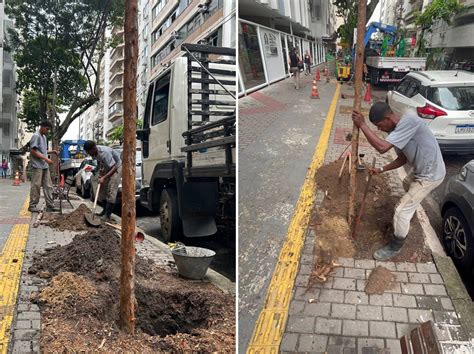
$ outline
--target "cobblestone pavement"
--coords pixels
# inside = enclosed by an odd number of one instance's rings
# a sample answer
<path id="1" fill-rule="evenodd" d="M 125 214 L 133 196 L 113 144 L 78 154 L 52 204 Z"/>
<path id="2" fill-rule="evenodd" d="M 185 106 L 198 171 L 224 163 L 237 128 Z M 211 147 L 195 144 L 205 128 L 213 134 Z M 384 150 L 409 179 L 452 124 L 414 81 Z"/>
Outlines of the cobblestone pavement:
<path id="1" fill-rule="evenodd" d="M 300 90 L 295 90 L 291 79 L 286 79 L 240 99 L 239 104 L 239 303 L 239 351 L 244 353 L 251 336 L 258 316 L 262 307 L 269 283 L 283 243 L 287 234 L 289 223 L 310 163 L 335 90 L 335 83 L 318 82 L 320 99 L 310 99 L 312 78 L 303 75 Z"/>
<path id="2" fill-rule="evenodd" d="M 428 320 L 434 321 L 439 341 L 445 353 L 451 353 L 457 348 L 463 353 L 474 353 L 474 347 L 459 320 L 461 315 L 456 312 L 446 281 L 441 274 L 435 263 L 408 263 L 376 262 L 370 259 L 358 260 L 341 258 L 338 262 L 344 266 L 336 269 L 336 273 L 327 283 L 308 286 L 309 275 L 314 265 L 313 252 L 314 241 L 316 236 L 312 230 L 308 230 L 299 270 L 296 280 L 285 333 L 280 346 L 281 352 L 350 353 L 374 353 L 385 348 L 385 353 L 401 353 L 399 339 L 413 328 Z M 350 115 L 345 106 L 352 106 L 352 99 L 339 99 L 338 110 L 333 126 L 325 161 L 331 162 L 337 159 L 347 145 L 340 137 L 352 128 Z M 382 295 L 367 295 L 364 291 L 366 281 L 372 269 L 378 265 L 382 265 L 394 272 L 396 279 L 395 287 Z M 371 162 L 374 155 L 377 159 L 377 165 L 387 164 L 394 156 L 380 155 L 361 139 L 360 152 L 366 154 L 364 159 Z M 390 171 L 390 186 L 393 195 L 399 195 L 403 192 L 397 171 Z M 342 92 L 353 94 L 351 86 L 343 85 Z"/>

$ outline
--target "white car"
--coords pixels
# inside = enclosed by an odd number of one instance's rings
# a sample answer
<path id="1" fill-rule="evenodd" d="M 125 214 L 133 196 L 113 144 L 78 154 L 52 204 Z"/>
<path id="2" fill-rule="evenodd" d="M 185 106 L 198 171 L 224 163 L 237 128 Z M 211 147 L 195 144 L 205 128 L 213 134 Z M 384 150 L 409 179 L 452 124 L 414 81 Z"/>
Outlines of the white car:
<path id="1" fill-rule="evenodd" d="M 408 73 L 396 88 L 387 93 L 387 102 L 395 113 L 402 115 L 408 110 L 416 112 L 420 118 L 424 119 L 436 138 L 443 153 L 474 153 L 474 73 L 463 71 L 451 70 L 449 71 L 425 71 Z"/>
<path id="2" fill-rule="evenodd" d="M 93 174 L 93 170 L 97 167 L 97 161 L 92 159 L 86 159 L 82 161 L 79 170 L 75 176 L 76 192 L 84 198 L 88 198 L 90 194 L 91 183 L 90 180 Z"/>

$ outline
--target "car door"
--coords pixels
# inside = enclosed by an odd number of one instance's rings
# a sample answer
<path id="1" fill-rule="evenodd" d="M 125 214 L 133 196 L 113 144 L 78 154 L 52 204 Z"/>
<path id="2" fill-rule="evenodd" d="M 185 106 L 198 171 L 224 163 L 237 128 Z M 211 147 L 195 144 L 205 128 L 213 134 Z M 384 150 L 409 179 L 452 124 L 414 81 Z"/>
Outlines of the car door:
<path id="1" fill-rule="evenodd" d="M 390 94 L 388 97 L 388 101 L 391 108 L 394 112 L 400 115 L 402 114 L 403 108 L 403 104 L 402 102 L 406 99 L 405 94 L 407 90 L 410 83 L 410 77 L 406 76 L 400 83 Z"/>

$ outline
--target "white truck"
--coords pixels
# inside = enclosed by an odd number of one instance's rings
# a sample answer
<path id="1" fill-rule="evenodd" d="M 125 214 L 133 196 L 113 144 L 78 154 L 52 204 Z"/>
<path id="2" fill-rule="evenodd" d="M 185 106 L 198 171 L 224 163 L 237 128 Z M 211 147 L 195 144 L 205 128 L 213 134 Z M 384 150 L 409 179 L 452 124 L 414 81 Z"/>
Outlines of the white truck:
<path id="1" fill-rule="evenodd" d="M 398 84 L 409 71 L 421 71 L 426 69 L 426 58 L 422 57 L 392 57 L 370 56 L 366 58 L 366 63 L 368 71 L 368 77 L 372 85 L 385 84 Z"/>
<path id="2" fill-rule="evenodd" d="M 150 82 L 144 116 L 144 127 L 137 132 L 137 137 L 142 143 L 142 188 L 140 192 L 140 203 L 151 211 L 159 212 L 162 233 L 164 240 L 176 239 L 183 235 L 187 237 L 198 237 L 211 235 L 217 232 L 216 219 L 235 229 L 235 210 L 236 186 L 235 182 L 236 114 L 236 53 L 235 49 L 192 44 L 182 44 L 185 55 L 176 59 L 171 63 Z"/>

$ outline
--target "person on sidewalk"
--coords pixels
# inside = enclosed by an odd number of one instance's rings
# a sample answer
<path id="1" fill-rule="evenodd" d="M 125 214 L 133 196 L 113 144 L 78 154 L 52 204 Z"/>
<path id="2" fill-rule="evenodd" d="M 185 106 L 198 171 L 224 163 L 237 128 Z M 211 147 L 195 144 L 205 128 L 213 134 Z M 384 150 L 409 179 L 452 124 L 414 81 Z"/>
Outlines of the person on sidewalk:
<path id="1" fill-rule="evenodd" d="M 5 179 L 7 178 L 8 164 L 8 163 L 6 159 L 3 159 L 2 163 L 0 167 L 2 175 L 2 178 Z"/>
<path id="2" fill-rule="evenodd" d="M 307 76 L 311 74 L 311 65 L 312 59 L 310 53 L 309 55 L 309 50 L 306 50 L 305 53 L 304 57 L 305 75 Z"/>
<path id="3" fill-rule="evenodd" d="M 411 220 L 417 208 L 426 196 L 443 182 L 446 172 L 444 161 L 438 144 L 433 134 L 423 121 L 413 112 L 407 112 L 401 117 L 394 113 L 386 102 L 377 102 L 370 108 L 369 119 L 379 130 L 389 133 L 385 140 L 377 136 L 368 126 L 362 114 L 356 111 L 352 112 L 352 119 L 355 125 L 361 129 L 369 142 L 379 153 L 383 154 L 394 148 L 398 156 L 395 160 L 380 168 L 369 168 L 369 174 L 377 174 L 402 167 L 407 163 L 412 166 L 412 170 L 403 181 L 403 187 L 407 193 L 401 198 L 394 211 L 393 223 L 394 233 L 389 244 L 375 251 L 373 256 L 377 260 L 384 261 L 396 256 L 400 251 L 408 234 Z"/>
<path id="4" fill-rule="evenodd" d="M 48 154 L 58 153 L 53 150 L 48 151 L 47 146 L 47 141 L 46 136 L 52 127 L 51 123 L 48 121 L 42 121 L 40 124 L 40 128 L 34 133 L 30 141 L 30 154 L 32 173 L 29 208 L 27 209 L 31 212 L 37 212 L 41 211 L 37 208 L 40 198 L 40 191 L 42 186 L 46 204 L 46 212 L 60 211 L 56 207 L 55 209 L 52 194 L 52 183 L 49 166 L 53 164 L 52 160 L 48 158 Z"/>
<path id="5" fill-rule="evenodd" d="M 84 145 L 84 149 L 87 153 L 98 161 L 100 166 L 100 171 L 98 183 L 102 185 L 100 191 L 98 198 L 99 201 L 106 201 L 105 207 L 99 215 L 105 220 L 107 221 L 111 219 L 111 215 L 114 209 L 117 197 L 118 188 L 121 181 L 121 173 L 122 175 L 121 166 L 122 164 L 120 154 L 115 150 L 106 146 L 98 145 L 93 141 L 87 140 Z"/>
<path id="6" fill-rule="evenodd" d="M 290 72 L 293 73 L 294 79 L 295 89 L 299 91 L 300 83 L 300 63 L 301 61 L 297 53 L 297 51 L 296 47 L 293 47 L 290 52 L 289 56 L 290 68 Z"/>

